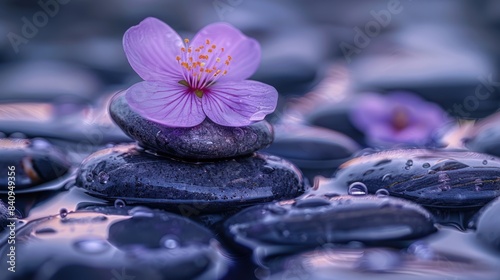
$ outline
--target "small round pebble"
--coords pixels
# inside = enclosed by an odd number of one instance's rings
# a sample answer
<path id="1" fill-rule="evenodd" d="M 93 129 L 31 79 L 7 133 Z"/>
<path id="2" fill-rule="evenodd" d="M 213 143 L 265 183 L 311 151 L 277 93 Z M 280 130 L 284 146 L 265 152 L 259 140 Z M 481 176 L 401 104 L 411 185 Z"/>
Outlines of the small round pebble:
<path id="1" fill-rule="evenodd" d="M 207 119 L 199 125 L 189 128 L 168 127 L 143 118 L 131 109 L 127 103 L 123 92 L 116 95 L 111 102 L 109 109 L 111 117 L 120 128 L 128 135 L 137 141 L 141 146 L 159 153 L 173 156 L 178 158 L 200 160 L 227 158 L 235 157 L 250 154 L 271 144 L 274 136 L 272 126 L 266 121 L 261 121 L 245 127 L 227 127 L 218 125 Z"/>

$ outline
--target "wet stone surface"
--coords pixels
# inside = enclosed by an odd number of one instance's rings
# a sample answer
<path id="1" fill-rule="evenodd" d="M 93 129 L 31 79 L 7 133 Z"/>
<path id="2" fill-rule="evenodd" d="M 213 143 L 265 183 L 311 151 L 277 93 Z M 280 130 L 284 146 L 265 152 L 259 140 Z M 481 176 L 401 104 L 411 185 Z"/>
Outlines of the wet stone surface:
<path id="1" fill-rule="evenodd" d="M 498 222 L 498 216 L 500 212 L 500 200 L 497 198 L 484 207 L 478 214 L 477 220 L 475 225 L 477 238 L 483 242 L 488 248 L 500 251 L 500 225 Z"/>
<path id="2" fill-rule="evenodd" d="M 368 192 L 373 194 L 382 189 L 387 190 L 391 196 L 401 197 L 418 203 L 424 206 L 450 208 L 480 207 L 500 195 L 500 159 L 489 155 L 466 151 L 411 149 L 401 150 L 390 150 L 371 154 L 355 158 L 343 164 L 337 172 L 331 186 L 333 188 L 347 188 L 354 183 L 363 183 L 367 188 Z"/>
<path id="3" fill-rule="evenodd" d="M 367 195 L 363 196 L 336 196 L 329 198 L 322 198 L 318 197 L 284 201 L 272 204 L 255 206 L 244 210 L 225 221 L 225 228 L 227 235 L 237 243 L 251 249 L 265 248 L 270 246 L 288 248 L 314 247 L 329 243 L 343 244 L 355 241 L 367 244 L 382 244 L 380 242 L 409 240 L 426 236 L 436 231 L 432 216 L 420 206 L 402 199 Z M 268 252 L 274 251 L 269 248 Z"/>
<path id="4" fill-rule="evenodd" d="M 310 182 L 313 182 L 315 176 L 320 175 L 328 178 L 340 165 L 351 157 L 353 153 L 361 149 L 356 142 L 348 137 L 340 133 L 331 130 L 303 125 L 289 124 L 282 124 L 275 127 L 275 140 L 272 145 L 262 151 L 267 152 L 287 159 L 299 167 Z"/>
<path id="5" fill-rule="evenodd" d="M 271 125 L 265 121 L 261 121 L 245 127 L 226 127 L 217 125 L 207 119 L 199 125 L 191 128 L 184 128 L 168 127 L 145 119 L 130 109 L 125 99 L 124 92 L 116 95 L 111 102 L 109 110 L 112 118 L 119 127 L 127 134 L 134 139 L 138 141 L 140 145 L 157 152 L 180 158 L 189 158 L 198 160 L 211 159 L 227 158 L 250 154 L 271 144 L 273 139 L 273 130 Z"/>
<path id="6" fill-rule="evenodd" d="M 184 162 L 148 153 L 134 145 L 128 144 L 102 150 L 88 157 L 82 164 L 77 174 L 76 182 L 77 186 L 84 188 L 88 193 L 109 200 L 121 199 L 128 204 L 141 204 L 152 205 L 180 212 L 184 214 L 194 212 L 212 212 L 225 211 L 229 208 L 237 208 L 270 201 L 296 197 L 304 192 L 304 185 L 300 171 L 290 163 L 277 157 L 261 154 L 222 161 L 198 163 L 190 162 Z"/>
<path id="7" fill-rule="evenodd" d="M 15 185 L 16 191 L 25 190 L 38 185 L 52 181 L 66 174 L 71 168 L 70 163 L 65 154 L 59 149 L 46 141 L 42 139 L 22 139 L 0 138 L 0 169 L 5 171 L 0 176 L 0 193 L 6 193 L 9 189 L 8 170 L 13 169 L 15 176 Z"/>
<path id="8" fill-rule="evenodd" d="M 288 279 L 314 279 L 323 280 L 332 279 L 332 274 L 341 279 L 357 279 L 390 280 L 406 279 L 411 280 L 429 280 L 452 279 L 460 280 L 477 279 L 486 280 L 495 279 L 497 275 L 493 268 L 469 256 L 463 256 L 446 252 L 435 251 L 424 243 L 417 241 L 404 250 L 399 250 L 387 248 L 355 248 L 347 246 L 327 246 L 295 255 L 273 260 L 270 265 L 271 280 Z"/>
<path id="9" fill-rule="evenodd" d="M 136 207 L 125 213 L 118 211 L 106 214 L 90 212 L 68 212 L 63 208 L 58 216 L 51 216 L 30 222 L 17 232 L 16 252 L 17 260 L 16 273 L 3 274 L 9 279 L 38 279 L 42 280 L 69 279 L 83 279 L 108 280 L 125 273 L 135 279 L 220 279 L 225 275 L 227 268 L 218 243 L 210 231 L 187 219 L 174 214 L 158 211 L 152 211 L 144 207 Z M 6 271 L 8 262 L 4 261 L 9 246 L 3 246 L 0 250 L 2 254 L 0 267 Z M 39 268 L 50 266 L 51 270 L 47 271 Z"/>
<path id="10" fill-rule="evenodd" d="M 8 218 L 10 217 L 7 204 L 0 200 L 0 232 L 2 232 L 6 227 L 9 223 Z"/>
<path id="11" fill-rule="evenodd" d="M 465 144 L 469 149 L 478 152 L 486 153 L 491 155 L 500 156 L 500 113 L 498 113 L 476 124 L 476 127 L 472 133 L 472 137 L 466 139 Z"/>

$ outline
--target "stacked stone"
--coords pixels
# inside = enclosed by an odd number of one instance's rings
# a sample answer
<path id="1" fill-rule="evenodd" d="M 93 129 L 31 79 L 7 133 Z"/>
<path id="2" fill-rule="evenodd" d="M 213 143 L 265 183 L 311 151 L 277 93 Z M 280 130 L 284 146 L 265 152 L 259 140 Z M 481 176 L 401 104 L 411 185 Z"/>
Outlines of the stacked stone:
<path id="1" fill-rule="evenodd" d="M 120 199 L 129 204 L 140 204 L 196 214 L 202 212 L 219 212 L 271 201 L 289 199 L 301 195 L 304 191 L 304 185 L 301 173 L 292 163 L 275 156 L 256 152 L 270 145 L 273 139 L 273 128 L 268 122 L 262 121 L 243 127 L 226 127 L 218 125 L 207 119 L 199 125 L 190 128 L 168 127 L 145 119 L 131 109 L 125 99 L 124 93 L 119 93 L 112 99 L 109 110 L 111 117 L 124 132 L 137 141 L 137 144 L 124 144 L 99 151 L 89 156 L 82 164 L 77 175 L 77 185 L 93 195 L 111 200 Z"/>

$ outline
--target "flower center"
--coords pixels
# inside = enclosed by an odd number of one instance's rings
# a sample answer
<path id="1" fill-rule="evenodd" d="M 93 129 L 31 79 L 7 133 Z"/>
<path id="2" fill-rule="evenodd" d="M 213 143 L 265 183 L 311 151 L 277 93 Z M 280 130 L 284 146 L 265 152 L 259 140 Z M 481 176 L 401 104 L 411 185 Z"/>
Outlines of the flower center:
<path id="1" fill-rule="evenodd" d="M 408 112 L 405 108 L 401 107 L 397 107 L 393 109 L 392 116 L 392 124 L 393 128 L 397 131 L 400 131 L 404 129 L 408 126 L 410 122 L 408 114 Z"/>
<path id="2" fill-rule="evenodd" d="M 196 46 L 191 46 L 188 39 L 184 39 L 185 46 L 181 48 L 181 54 L 176 56 L 176 60 L 181 67 L 184 80 L 178 82 L 181 84 L 190 87 L 197 96 L 201 98 L 203 94 L 203 89 L 213 84 L 222 76 L 227 75 L 232 59 L 231 55 L 224 54 L 224 47 L 219 48 L 208 39 L 207 38 L 203 44 Z"/>

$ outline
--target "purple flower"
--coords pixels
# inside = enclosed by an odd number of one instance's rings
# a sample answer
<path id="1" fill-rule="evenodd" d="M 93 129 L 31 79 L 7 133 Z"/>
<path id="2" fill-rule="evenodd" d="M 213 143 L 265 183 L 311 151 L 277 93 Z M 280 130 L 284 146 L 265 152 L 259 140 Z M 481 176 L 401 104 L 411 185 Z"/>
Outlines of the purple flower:
<path id="1" fill-rule="evenodd" d="M 277 103 L 278 93 L 273 87 L 256 81 L 245 80 L 254 73 L 260 62 L 260 47 L 257 41 L 247 37 L 231 25 L 223 23 L 210 24 L 198 32 L 191 42 L 187 39 L 183 40 L 170 26 L 155 18 L 147 18 L 138 25 L 132 27 L 124 33 L 123 44 L 126 56 L 131 66 L 144 81 L 134 85 L 127 90 L 126 99 L 132 109 L 147 119 L 167 126 L 182 127 L 190 127 L 198 125 L 207 117 L 217 124 L 227 126 L 244 126 L 263 119 L 268 114 L 273 112 Z"/>
<path id="2" fill-rule="evenodd" d="M 397 92 L 386 95 L 372 94 L 364 94 L 360 99 L 351 112 L 350 117 L 353 124 L 360 130 L 364 132 L 369 142 L 373 142 L 378 144 L 389 143 L 424 144 L 428 143 L 433 132 L 449 121 L 445 113 L 438 105 L 428 102 L 413 94 L 402 92 Z"/>

